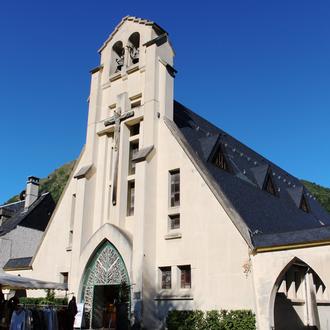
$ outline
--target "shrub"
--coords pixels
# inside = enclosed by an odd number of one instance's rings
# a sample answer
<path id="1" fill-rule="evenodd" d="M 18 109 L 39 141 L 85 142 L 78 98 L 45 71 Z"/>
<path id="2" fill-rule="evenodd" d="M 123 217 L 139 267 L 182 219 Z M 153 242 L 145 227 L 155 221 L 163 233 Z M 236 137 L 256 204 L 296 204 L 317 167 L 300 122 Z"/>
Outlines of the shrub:
<path id="1" fill-rule="evenodd" d="M 256 326 L 255 315 L 250 310 L 238 310 L 228 311 L 224 310 L 220 311 L 212 310 L 214 311 L 203 312 L 199 310 L 191 311 L 180 311 L 174 310 L 169 312 L 166 321 L 167 329 L 170 330 L 255 330 Z"/>
<path id="2" fill-rule="evenodd" d="M 30 297 L 23 297 L 19 299 L 21 304 L 28 305 L 65 305 L 69 304 L 67 298 L 55 298 L 55 294 L 54 290 L 46 290 L 46 297 L 40 297 L 36 298 Z"/>

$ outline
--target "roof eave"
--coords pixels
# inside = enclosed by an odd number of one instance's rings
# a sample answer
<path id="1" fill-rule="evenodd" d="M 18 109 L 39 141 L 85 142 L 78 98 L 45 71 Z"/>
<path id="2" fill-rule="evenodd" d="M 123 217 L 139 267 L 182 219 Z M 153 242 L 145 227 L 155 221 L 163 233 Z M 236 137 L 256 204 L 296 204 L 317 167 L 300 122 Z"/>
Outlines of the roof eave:
<path id="1" fill-rule="evenodd" d="M 268 252 L 273 252 L 277 251 L 288 250 L 306 248 L 330 245 L 330 240 L 321 240 L 319 241 L 309 242 L 295 243 L 291 244 L 283 245 L 265 246 L 257 247 L 253 250 L 253 254 L 263 253 Z"/>

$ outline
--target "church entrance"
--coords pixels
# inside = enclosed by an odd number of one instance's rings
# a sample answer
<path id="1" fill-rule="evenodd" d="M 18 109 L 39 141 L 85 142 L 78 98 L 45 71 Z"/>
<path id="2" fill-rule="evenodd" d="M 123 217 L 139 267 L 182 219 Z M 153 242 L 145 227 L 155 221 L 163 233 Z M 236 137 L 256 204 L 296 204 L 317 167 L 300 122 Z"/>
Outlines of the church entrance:
<path id="1" fill-rule="evenodd" d="M 119 292 L 119 285 L 100 285 L 94 287 L 93 304 L 92 326 L 94 329 L 107 328 L 109 329 L 117 327 L 116 321 L 117 321 L 116 301 L 118 300 Z"/>
<path id="2" fill-rule="evenodd" d="M 81 300 L 84 304 L 84 308 L 83 327 L 87 329 L 127 329 L 129 319 L 130 287 L 129 278 L 125 264 L 117 249 L 108 241 L 104 241 L 91 258 L 86 267 L 84 273 Z"/>

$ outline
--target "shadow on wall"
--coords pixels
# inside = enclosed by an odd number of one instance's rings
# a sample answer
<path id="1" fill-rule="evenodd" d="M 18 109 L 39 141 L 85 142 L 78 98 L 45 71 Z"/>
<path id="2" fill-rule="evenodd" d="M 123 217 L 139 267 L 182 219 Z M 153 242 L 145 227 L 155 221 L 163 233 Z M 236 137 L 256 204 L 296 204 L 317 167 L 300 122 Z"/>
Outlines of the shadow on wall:
<path id="1" fill-rule="evenodd" d="M 313 328 L 304 325 L 299 315 L 296 310 L 293 306 L 291 300 L 286 297 L 284 293 L 277 293 L 275 301 L 275 330 L 312 330 Z M 297 309 L 302 308 L 305 304 L 297 304 Z"/>

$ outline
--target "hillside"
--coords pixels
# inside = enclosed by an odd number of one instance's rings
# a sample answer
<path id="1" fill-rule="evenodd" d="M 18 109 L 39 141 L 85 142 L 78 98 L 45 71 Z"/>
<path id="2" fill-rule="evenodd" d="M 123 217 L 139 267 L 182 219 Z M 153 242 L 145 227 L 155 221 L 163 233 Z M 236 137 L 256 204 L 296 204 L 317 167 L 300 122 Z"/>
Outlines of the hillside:
<path id="1" fill-rule="evenodd" d="M 76 161 L 72 161 L 65 164 L 48 175 L 47 177 L 40 180 L 40 192 L 49 191 L 52 195 L 52 196 L 56 203 L 57 203 L 64 188 Z M 15 195 L 6 202 L 7 203 L 14 202 L 19 200 L 19 195 Z"/>
<path id="2" fill-rule="evenodd" d="M 72 161 L 68 163 L 55 170 L 46 178 L 40 179 L 40 191 L 49 191 L 52 195 L 56 203 L 58 201 L 76 161 Z M 330 212 L 330 189 L 311 182 L 305 180 L 301 180 L 308 190 L 312 193 L 328 212 Z M 12 202 L 19 200 L 19 194 L 9 199 L 7 203 Z"/>
<path id="3" fill-rule="evenodd" d="M 315 183 L 310 182 L 305 180 L 301 180 L 306 187 L 317 199 L 324 208 L 330 213 L 330 188 L 326 188 Z"/>

